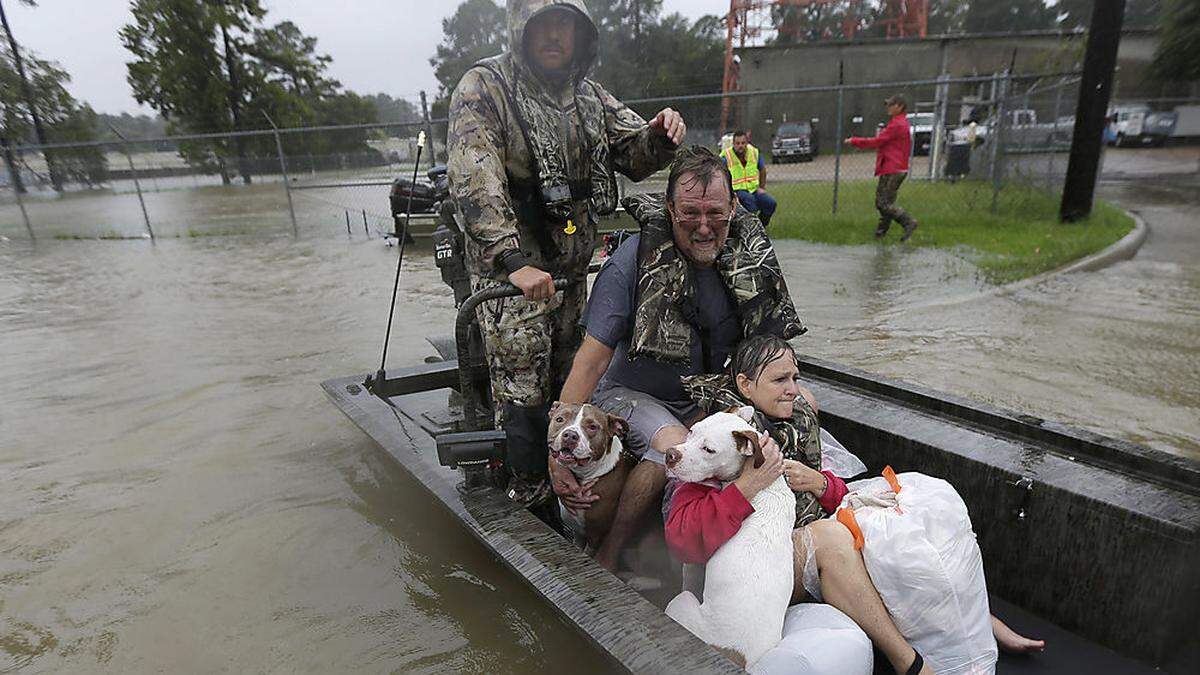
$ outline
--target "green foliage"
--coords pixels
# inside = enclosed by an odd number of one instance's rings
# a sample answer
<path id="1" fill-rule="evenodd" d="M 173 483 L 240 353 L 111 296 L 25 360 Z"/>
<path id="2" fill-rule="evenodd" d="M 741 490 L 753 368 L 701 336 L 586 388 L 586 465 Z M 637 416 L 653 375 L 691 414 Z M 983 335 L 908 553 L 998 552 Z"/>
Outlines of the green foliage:
<path id="1" fill-rule="evenodd" d="M 1156 25 L 1164 4 L 1164 0 L 1126 0 L 1126 4 L 1123 24 L 1124 28 L 1148 28 Z M 1059 15 L 1059 26 L 1065 29 L 1087 29 L 1090 23 L 1091 15 L 1095 0 L 1059 0 L 1054 7 Z"/>
<path id="2" fill-rule="evenodd" d="M 80 105 L 67 91 L 65 87 L 71 77 L 56 64 L 38 58 L 34 53 L 23 52 L 24 67 L 30 84 L 31 101 L 25 101 L 20 80 L 8 45 L 5 41 L 0 47 L 0 137 L 15 143 L 35 143 L 34 127 L 29 105 L 36 109 L 46 130 L 50 143 L 86 142 L 95 140 L 95 113 L 89 107 Z M 107 174 L 107 165 L 102 150 L 97 147 L 46 150 L 44 154 L 62 177 L 91 185 L 103 181 Z"/>
<path id="3" fill-rule="evenodd" d="M 662 15 L 662 0 L 614 0 L 588 4 L 599 33 L 599 63 L 591 76 L 621 99 L 719 91 L 723 75 L 724 27 L 719 18 L 708 16 L 692 22 L 678 14 Z M 480 59 L 497 54 L 507 48 L 506 14 L 504 9 L 491 0 L 464 0 L 452 17 L 443 21 L 443 39 L 431 61 L 440 84 L 439 96 L 433 107 L 433 117 L 445 116 L 450 93 L 464 72 Z M 714 110 L 688 111 L 694 116 L 714 117 L 720 102 L 706 104 Z"/>
<path id="4" fill-rule="evenodd" d="M 378 120 L 378 110 L 371 101 L 342 90 L 340 82 L 325 76 L 331 57 L 317 52 L 317 42 L 288 20 L 269 27 L 262 23 L 267 13 L 259 0 L 134 0 L 131 6 L 132 22 L 119 31 L 122 42 L 135 58 L 128 66 L 128 78 L 137 100 L 156 109 L 166 121 L 169 133 L 214 133 L 265 128 L 269 116 L 279 128 L 370 123 Z M 179 142 L 178 151 L 189 164 L 211 173 L 219 173 L 228 181 L 230 159 L 235 153 L 245 178 L 245 156 L 275 156 L 274 138 L 258 136 L 234 140 L 196 140 Z M 367 132 L 356 130 L 331 134 L 288 134 L 282 137 L 286 152 L 316 155 L 374 153 L 366 144 Z"/>
<path id="5" fill-rule="evenodd" d="M 1038 189 L 1017 185 L 1007 186 L 1000 194 L 996 213 L 991 212 L 991 186 L 977 181 L 966 181 L 955 183 L 905 183 L 897 201 L 921 223 L 908 245 L 939 248 L 963 252 L 993 283 L 1005 283 L 1051 270 L 1106 248 L 1132 230 L 1132 218 L 1099 200 L 1089 220 L 1071 224 L 1058 223 L 1058 197 Z M 780 204 L 771 226 L 772 238 L 794 238 L 837 245 L 894 245 L 899 236 L 900 225 L 893 225 L 893 234 L 878 244 L 872 235 L 879 216 L 874 208 L 875 181 L 843 181 L 840 187 L 838 216 L 831 215 L 832 188 L 830 184 L 777 184 L 770 190 Z"/>
<path id="6" fill-rule="evenodd" d="M 421 111 L 417 105 L 405 99 L 395 99 L 384 93 L 364 96 L 364 99 L 369 101 L 375 106 L 379 122 L 402 124 L 418 122 L 422 119 Z"/>
<path id="7" fill-rule="evenodd" d="M 1054 28 L 1057 16 L 1055 10 L 1047 6 L 1043 0 L 1006 0 L 999 2 L 992 0 L 972 0 L 965 16 L 964 27 L 968 33 L 992 33 L 1026 31 Z"/>
<path id="8" fill-rule="evenodd" d="M 1161 39 L 1151 67 L 1151 73 L 1155 78 L 1166 81 L 1184 82 L 1200 80 L 1200 4 L 1194 0 L 1166 0 L 1166 5 L 1161 15 Z"/>
<path id="9" fill-rule="evenodd" d="M 437 46 L 435 56 L 429 59 L 440 85 L 438 96 L 439 110 L 444 113 L 450 94 L 464 73 L 478 60 L 501 53 L 507 46 L 506 14 L 504 9 L 498 6 L 491 0 L 465 0 L 452 16 L 443 20 L 443 42 Z"/>

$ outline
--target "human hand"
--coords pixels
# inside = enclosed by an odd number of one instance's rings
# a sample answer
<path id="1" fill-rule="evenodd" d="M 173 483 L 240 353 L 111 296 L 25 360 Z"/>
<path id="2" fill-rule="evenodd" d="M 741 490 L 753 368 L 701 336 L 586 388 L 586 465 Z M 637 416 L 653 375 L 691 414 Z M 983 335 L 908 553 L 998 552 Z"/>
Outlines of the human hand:
<path id="1" fill-rule="evenodd" d="M 649 123 L 649 128 L 658 134 L 667 137 L 676 147 L 681 146 L 688 130 L 681 114 L 670 108 L 665 108 L 656 115 Z"/>
<path id="2" fill-rule="evenodd" d="M 819 497 L 823 494 L 826 487 L 826 479 L 824 475 L 799 461 L 791 460 L 783 460 L 783 473 L 789 488 L 796 492 L 810 492 Z"/>
<path id="3" fill-rule="evenodd" d="M 599 495 L 595 495 L 590 492 L 596 481 L 592 480 L 580 484 L 572 472 L 550 459 L 549 468 L 552 488 L 555 493 L 569 510 L 576 513 L 587 510 L 596 501 L 600 499 Z"/>
<path id="4" fill-rule="evenodd" d="M 754 456 L 749 457 L 745 460 L 742 472 L 735 483 L 745 498 L 749 500 L 759 492 L 769 486 L 783 474 L 783 459 L 778 445 L 767 434 L 763 434 L 759 441 L 764 462 L 758 467 L 754 467 Z"/>
<path id="5" fill-rule="evenodd" d="M 761 194 L 766 194 L 766 192 L 765 188 L 760 187 L 756 189 L 756 194 L 763 195 Z"/>
<path id="6" fill-rule="evenodd" d="M 846 137 L 848 138 L 844 139 L 843 143 L 848 145 L 852 144 L 852 141 L 851 137 Z"/>
<path id="7" fill-rule="evenodd" d="M 552 297 L 555 293 L 554 281 L 550 274 L 530 265 L 526 265 L 508 275 L 508 281 L 522 291 L 527 300 L 544 300 Z"/>

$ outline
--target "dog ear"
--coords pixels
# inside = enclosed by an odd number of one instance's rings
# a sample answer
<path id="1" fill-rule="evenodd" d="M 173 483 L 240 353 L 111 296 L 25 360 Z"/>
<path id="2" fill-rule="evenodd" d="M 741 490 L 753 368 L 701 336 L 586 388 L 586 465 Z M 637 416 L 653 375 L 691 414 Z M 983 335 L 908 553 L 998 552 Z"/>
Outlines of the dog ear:
<path id="1" fill-rule="evenodd" d="M 737 444 L 738 452 L 743 455 L 748 456 L 752 455 L 754 459 L 753 464 L 754 468 L 758 468 L 763 464 L 765 460 L 760 443 L 758 432 L 747 430 L 732 431 L 733 438 Z"/>
<path id="2" fill-rule="evenodd" d="M 553 417 L 556 412 L 563 404 L 561 401 L 556 401 L 552 403 L 549 409 L 548 416 Z"/>
<path id="3" fill-rule="evenodd" d="M 629 427 L 628 422 L 623 418 L 612 414 L 608 414 L 608 427 L 610 435 L 617 437 L 624 438 L 628 435 Z"/>
<path id="4" fill-rule="evenodd" d="M 734 413 L 745 421 L 750 422 L 753 420 L 755 412 L 754 406 L 742 406 Z"/>

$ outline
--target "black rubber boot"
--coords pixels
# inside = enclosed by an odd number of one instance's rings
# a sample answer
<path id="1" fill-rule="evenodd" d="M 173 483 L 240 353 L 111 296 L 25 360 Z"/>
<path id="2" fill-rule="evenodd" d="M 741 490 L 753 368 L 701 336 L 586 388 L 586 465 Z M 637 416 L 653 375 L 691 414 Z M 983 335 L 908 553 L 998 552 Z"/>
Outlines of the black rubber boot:
<path id="1" fill-rule="evenodd" d="M 549 422 L 548 417 L 549 405 L 529 406 L 520 406 L 505 404 L 504 412 L 507 452 L 505 463 L 510 475 L 507 493 L 510 499 L 532 509 L 548 502 L 552 494 L 547 470 L 548 456 L 547 438 Z"/>

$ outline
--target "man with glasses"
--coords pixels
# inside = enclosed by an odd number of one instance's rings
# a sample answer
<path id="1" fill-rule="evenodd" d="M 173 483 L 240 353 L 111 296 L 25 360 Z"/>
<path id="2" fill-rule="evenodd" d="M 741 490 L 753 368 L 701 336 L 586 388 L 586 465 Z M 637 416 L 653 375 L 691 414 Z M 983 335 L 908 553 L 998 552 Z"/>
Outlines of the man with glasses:
<path id="1" fill-rule="evenodd" d="M 566 403 L 590 402 L 629 421 L 626 447 L 641 460 L 626 480 L 612 528 L 596 553 L 597 562 L 615 572 L 619 554 L 642 518 L 660 499 L 666 482 L 664 451 L 685 439 L 687 427 L 703 415 L 683 390 L 680 376 L 719 372 L 742 338 L 766 333 L 787 339 L 804 333 L 765 229 L 755 215 L 737 207 L 730 172 L 722 160 L 704 147 L 681 148 L 668 178 L 666 194 L 634 196 L 622 202 L 641 227 L 640 233 L 624 242 L 597 276 L 583 320 L 587 331 L 560 397 Z M 569 509 L 582 511 L 597 499 L 568 472 L 550 461 L 552 487 Z"/>
<path id="2" fill-rule="evenodd" d="M 886 235 L 893 220 L 902 224 L 904 231 L 901 242 L 907 241 L 918 226 L 918 222 L 896 203 L 898 190 L 908 174 L 912 143 L 912 136 L 907 116 L 907 101 L 903 95 L 897 94 L 885 99 L 884 104 L 890 117 L 888 124 L 874 137 L 848 137 L 844 142 L 860 149 L 877 148 L 875 174 L 878 178 L 875 206 L 881 216 L 874 235 L 877 239 Z"/>

